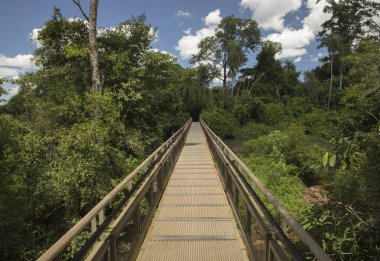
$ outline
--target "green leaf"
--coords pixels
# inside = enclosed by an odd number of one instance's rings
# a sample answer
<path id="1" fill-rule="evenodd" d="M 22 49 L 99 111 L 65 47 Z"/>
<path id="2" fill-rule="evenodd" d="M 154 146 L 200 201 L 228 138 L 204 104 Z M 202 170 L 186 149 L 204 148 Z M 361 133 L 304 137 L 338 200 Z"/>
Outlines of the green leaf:
<path id="1" fill-rule="evenodd" d="M 329 156 L 329 154 L 330 153 L 326 152 L 323 158 L 323 165 L 325 168 L 328 162 Z"/>
<path id="2" fill-rule="evenodd" d="M 336 163 L 336 156 L 337 155 L 333 154 L 332 155 L 330 158 L 329 163 L 330 167 L 334 167 Z"/>

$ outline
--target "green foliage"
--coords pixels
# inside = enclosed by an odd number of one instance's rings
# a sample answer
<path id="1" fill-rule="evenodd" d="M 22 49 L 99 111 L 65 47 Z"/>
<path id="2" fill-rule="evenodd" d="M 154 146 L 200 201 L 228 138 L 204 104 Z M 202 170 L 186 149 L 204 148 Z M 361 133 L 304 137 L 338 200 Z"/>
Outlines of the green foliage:
<path id="1" fill-rule="evenodd" d="M 233 114 L 235 118 L 239 123 L 241 125 L 245 125 L 248 121 L 250 117 L 250 115 L 246 106 L 240 104 L 234 107 Z"/>
<path id="2" fill-rule="evenodd" d="M 260 121 L 264 123 L 269 125 L 274 126 L 281 122 L 282 122 L 288 118 L 288 115 L 285 108 L 285 105 L 281 103 L 266 103 L 268 104 L 264 104 L 262 109 L 262 113 L 260 116 Z"/>
<path id="3" fill-rule="evenodd" d="M 273 131 L 273 130 L 274 129 L 267 125 L 259 123 L 252 122 L 248 122 L 247 124 L 236 130 L 235 135 L 237 139 L 246 139 L 244 140 L 251 139 L 255 139 L 263 135 L 266 135 Z"/>
<path id="4" fill-rule="evenodd" d="M 38 37 L 39 46 L 35 52 L 35 62 L 41 69 L 17 79 L 21 91 L 0 108 L 0 230 L 3 236 L 0 242 L 0 260 L 34 260 L 64 233 L 102 198 L 144 158 L 183 124 L 188 118 L 187 110 L 197 106 L 198 99 L 191 96 L 195 93 L 202 98 L 201 80 L 194 76 L 198 73 L 193 71 L 190 77 L 171 55 L 149 49 L 150 42 L 155 38 L 150 25 L 145 24 L 145 17 L 141 16 L 127 20 L 113 30 L 106 30 L 99 35 L 99 59 L 105 87 L 103 94 L 95 94 L 90 91 L 91 82 L 87 40 L 88 28 L 82 20 L 66 20 L 59 10 L 55 9 L 52 19 L 46 22 Z M 189 100 L 181 97 L 182 90 L 178 83 L 184 81 L 194 89 Z M 87 235 L 83 235 L 71 244 L 68 251 L 74 251 Z M 208 81 L 203 72 L 202 84 Z"/>
<path id="5" fill-rule="evenodd" d="M 240 67 L 247 61 L 246 53 L 251 50 L 252 51 L 256 49 L 260 39 L 260 34 L 257 23 L 253 20 L 236 18 L 233 16 L 224 17 L 215 29 L 215 36 L 207 37 L 200 42 L 198 46 L 199 50 L 198 54 L 194 55 L 191 60 L 192 63 L 208 63 L 216 69 L 219 65 L 223 68 L 223 73 L 218 75 L 223 82 L 223 87 L 226 88 L 228 78 L 233 80 L 236 76 Z"/>
<path id="6" fill-rule="evenodd" d="M 230 138 L 234 137 L 234 127 L 235 129 L 236 122 L 232 114 L 225 110 L 221 109 L 216 109 L 216 110 L 209 112 L 207 111 L 202 113 L 201 117 L 215 133 L 219 136 L 223 138 Z"/>
<path id="7" fill-rule="evenodd" d="M 309 205 L 303 198 L 303 194 L 306 188 L 304 184 L 298 176 L 298 169 L 295 165 L 286 163 L 286 155 L 289 144 L 289 137 L 278 131 L 275 131 L 266 136 L 261 136 L 254 140 L 247 141 L 244 146 L 244 160 L 248 166 L 260 180 L 289 211 L 300 218 L 307 214 L 310 209 Z M 273 207 L 269 208 L 273 211 Z"/>

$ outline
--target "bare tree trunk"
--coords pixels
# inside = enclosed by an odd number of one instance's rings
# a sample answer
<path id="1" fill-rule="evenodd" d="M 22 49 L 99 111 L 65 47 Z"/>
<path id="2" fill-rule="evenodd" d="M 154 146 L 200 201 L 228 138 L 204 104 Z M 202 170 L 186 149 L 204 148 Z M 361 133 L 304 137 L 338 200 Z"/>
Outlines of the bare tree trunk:
<path id="1" fill-rule="evenodd" d="M 90 56 L 90 60 L 92 72 L 92 90 L 100 94 L 102 93 L 103 86 L 102 85 L 101 76 L 99 68 L 98 60 L 97 41 L 97 18 L 98 4 L 99 0 L 91 0 L 90 2 L 89 25 L 89 40 Z"/>
<path id="2" fill-rule="evenodd" d="M 340 65 L 339 72 L 340 72 L 340 76 L 339 89 L 342 90 L 343 86 L 342 80 L 343 76 L 343 67 L 344 66 Z"/>
<path id="3" fill-rule="evenodd" d="M 226 89 L 227 87 L 227 70 L 226 65 L 224 65 L 223 72 L 223 88 Z"/>
<path id="4" fill-rule="evenodd" d="M 333 75 L 333 54 L 331 54 L 330 57 L 331 57 L 330 60 L 330 66 L 331 70 L 330 71 L 330 87 L 329 91 L 328 102 L 327 111 L 331 110 L 330 109 L 331 94 L 332 92 Z"/>

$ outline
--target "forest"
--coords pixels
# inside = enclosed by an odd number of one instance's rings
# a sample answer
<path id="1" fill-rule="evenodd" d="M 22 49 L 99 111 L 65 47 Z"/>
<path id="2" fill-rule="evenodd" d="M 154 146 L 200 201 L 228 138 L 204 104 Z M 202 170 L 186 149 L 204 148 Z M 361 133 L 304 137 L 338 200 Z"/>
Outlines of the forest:
<path id="1" fill-rule="evenodd" d="M 145 15 L 129 18 L 112 29 L 106 28 L 98 31 L 96 45 L 89 45 L 90 26 L 86 20 L 65 18 L 57 7 L 38 35 L 39 46 L 34 53 L 34 62 L 40 69 L 11 81 L 20 86 L 20 91 L 8 101 L 0 105 L 0 183 L 0 260 L 35 260 L 82 217 L 124 177 L 191 117 L 195 122 L 201 118 L 230 145 L 260 180 L 300 222 L 334 260 L 378 260 L 380 255 L 380 26 L 371 18 L 380 13 L 380 4 L 373 1 L 358 0 L 338 1 L 330 0 L 324 11 L 332 15 L 324 24 L 318 35 L 320 48 L 326 48 L 329 56 L 321 58 L 319 66 L 301 75 L 292 61 L 275 59 L 282 49 L 281 44 L 265 40 L 262 36 L 255 20 L 225 16 L 215 30 L 215 34 L 202 40 L 199 45 L 199 53 L 190 58 L 193 66 L 185 68 L 172 55 L 155 50 L 151 46 L 158 29 L 147 23 Z M 99 77 L 94 89 L 91 53 L 96 46 Z M 6 92 L 1 86 L 8 79 L 0 79 L 0 99 Z M 246 67 L 247 60 L 253 57 L 256 61 L 254 67 Z"/>

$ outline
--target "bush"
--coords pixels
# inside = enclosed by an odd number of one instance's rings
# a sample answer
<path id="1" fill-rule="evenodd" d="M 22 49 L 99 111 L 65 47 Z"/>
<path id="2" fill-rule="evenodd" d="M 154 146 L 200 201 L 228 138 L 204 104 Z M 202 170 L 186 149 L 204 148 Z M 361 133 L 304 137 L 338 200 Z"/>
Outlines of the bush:
<path id="1" fill-rule="evenodd" d="M 243 159 L 244 161 L 265 187 L 282 203 L 285 208 L 298 218 L 303 217 L 309 213 L 310 209 L 310 205 L 302 198 L 306 188 L 305 186 L 298 176 L 293 175 L 297 171 L 295 166 L 286 164 L 281 158 L 277 158 L 273 155 L 269 156 L 254 156 L 252 155 Z M 270 211 L 274 214 L 274 208 L 265 200 L 263 200 L 266 204 Z M 263 195 L 259 193 L 259 196 L 264 199 Z"/>
<path id="2" fill-rule="evenodd" d="M 252 122 L 248 122 L 246 125 L 238 129 L 235 133 L 236 138 L 241 139 L 255 139 L 259 137 L 260 136 L 269 134 L 273 129 L 270 126 L 258 123 Z"/>
<path id="3" fill-rule="evenodd" d="M 234 130 L 236 123 L 235 119 L 234 118 L 231 113 L 225 110 L 221 109 L 217 109 L 211 112 L 206 112 L 202 113 L 201 117 L 216 134 L 222 138 L 233 138 L 234 136 Z"/>
<path id="4" fill-rule="evenodd" d="M 314 109 L 313 112 L 304 115 L 300 118 L 300 122 L 305 126 L 305 133 L 309 135 L 318 135 L 318 136 L 326 139 L 330 139 L 334 137 L 338 131 L 338 120 L 339 122 L 338 115 L 333 111 L 328 113 L 321 109 Z"/>
<path id="5" fill-rule="evenodd" d="M 289 118 L 287 114 L 285 105 L 281 103 L 268 103 L 263 106 L 263 110 L 260 119 L 262 122 L 267 124 L 273 126 Z"/>
<path id="6" fill-rule="evenodd" d="M 249 121 L 250 115 L 246 106 L 240 104 L 234 107 L 233 114 L 235 118 L 239 123 L 240 125 L 244 125 Z"/>

